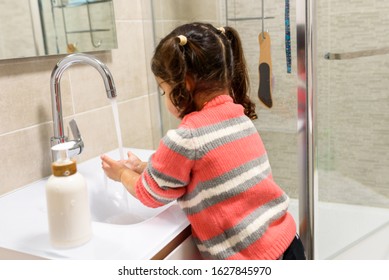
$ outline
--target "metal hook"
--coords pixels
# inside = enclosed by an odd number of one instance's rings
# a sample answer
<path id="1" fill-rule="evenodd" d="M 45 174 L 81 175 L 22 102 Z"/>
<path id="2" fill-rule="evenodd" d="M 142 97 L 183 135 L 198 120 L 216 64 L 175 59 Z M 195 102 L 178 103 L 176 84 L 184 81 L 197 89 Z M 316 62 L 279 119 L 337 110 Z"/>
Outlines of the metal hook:
<path id="1" fill-rule="evenodd" d="M 91 33 L 91 41 L 92 45 L 96 48 L 99 48 L 101 46 L 102 42 L 102 40 L 98 40 L 97 43 L 93 40 L 93 33 Z"/>

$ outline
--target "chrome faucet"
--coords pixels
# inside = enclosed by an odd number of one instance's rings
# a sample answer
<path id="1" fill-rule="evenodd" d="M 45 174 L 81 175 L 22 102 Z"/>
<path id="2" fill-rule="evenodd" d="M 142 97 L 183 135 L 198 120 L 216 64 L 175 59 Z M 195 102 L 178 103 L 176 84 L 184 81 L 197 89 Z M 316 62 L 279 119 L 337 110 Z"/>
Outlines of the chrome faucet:
<path id="1" fill-rule="evenodd" d="M 57 63 L 52 72 L 51 77 L 50 85 L 52 105 L 52 110 L 54 135 L 51 139 L 51 146 L 61 143 L 68 142 L 73 142 L 73 146 L 69 152 L 69 156 L 72 157 L 82 152 L 84 145 L 75 120 L 71 120 L 69 124 L 75 139 L 70 141 L 68 139 L 64 132 L 62 110 L 61 96 L 60 83 L 63 72 L 69 67 L 74 64 L 86 64 L 95 68 L 101 75 L 106 89 L 107 97 L 111 99 L 117 96 L 115 87 L 112 75 L 106 65 L 93 56 L 80 53 L 72 54 L 67 56 Z M 53 152 L 53 160 L 57 159 Z"/>

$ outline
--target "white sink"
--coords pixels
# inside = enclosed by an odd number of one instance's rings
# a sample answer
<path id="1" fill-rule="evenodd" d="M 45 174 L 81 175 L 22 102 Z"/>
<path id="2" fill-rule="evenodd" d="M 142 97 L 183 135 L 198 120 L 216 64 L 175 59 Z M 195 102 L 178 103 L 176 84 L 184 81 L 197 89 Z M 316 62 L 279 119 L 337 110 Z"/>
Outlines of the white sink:
<path id="1" fill-rule="evenodd" d="M 145 206 L 132 196 L 127 193 L 127 192 L 120 183 L 114 182 L 109 180 L 107 184 L 99 182 L 93 183 L 88 180 L 87 179 L 90 190 L 89 196 L 92 220 L 97 222 L 113 224 L 119 224 L 126 225 L 139 223 L 147 220 L 159 214 L 167 208 L 171 206 L 171 204 L 158 208 L 150 208 Z"/>
<path id="2" fill-rule="evenodd" d="M 101 159 L 97 157 L 77 165 L 78 171 L 86 178 L 88 187 L 92 220 L 93 238 L 83 246 L 64 250 L 55 249 L 51 245 L 49 239 L 45 190 L 47 178 L 43 179 L 0 197 L 0 258 L 7 258 L 1 253 L 1 248 L 49 259 L 150 259 L 169 242 L 187 227 L 189 223 L 185 215 L 175 202 L 160 208 L 149 208 L 145 206 L 126 192 L 120 183 L 114 182 L 106 178 L 101 168 Z M 129 149 L 143 160 L 147 160 L 153 151 L 136 149 Z M 116 150 L 106 154 L 117 159 L 119 154 Z"/>

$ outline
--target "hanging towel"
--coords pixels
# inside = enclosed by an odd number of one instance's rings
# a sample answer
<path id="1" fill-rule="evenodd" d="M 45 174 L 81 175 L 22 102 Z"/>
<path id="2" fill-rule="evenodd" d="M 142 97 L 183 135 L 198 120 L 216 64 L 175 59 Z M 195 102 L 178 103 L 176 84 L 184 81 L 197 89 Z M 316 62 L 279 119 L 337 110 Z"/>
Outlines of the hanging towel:
<path id="1" fill-rule="evenodd" d="M 273 104 L 272 99 L 272 87 L 271 83 L 272 75 L 271 49 L 271 42 L 270 37 L 268 32 L 261 32 L 258 37 L 260 49 L 259 64 L 259 84 L 258 95 L 259 99 L 263 104 L 269 108 L 271 108 Z"/>

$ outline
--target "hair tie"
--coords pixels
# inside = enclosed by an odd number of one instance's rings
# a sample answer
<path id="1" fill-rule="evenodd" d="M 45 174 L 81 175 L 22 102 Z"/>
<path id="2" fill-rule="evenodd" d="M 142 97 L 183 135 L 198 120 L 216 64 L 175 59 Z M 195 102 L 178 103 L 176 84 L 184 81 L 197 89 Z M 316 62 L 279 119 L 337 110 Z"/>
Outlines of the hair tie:
<path id="1" fill-rule="evenodd" d="M 225 28 L 224 27 L 220 27 L 216 29 L 218 30 L 222 33 L 225 34 Z"/>
<path id="2" fill-rule="evenodd" d="M 182 46 L 186 45 L 187 41 L 187 37 L 183 35 L 178 35 L 177 38 L 179 38 L 179 44 Z"/>

